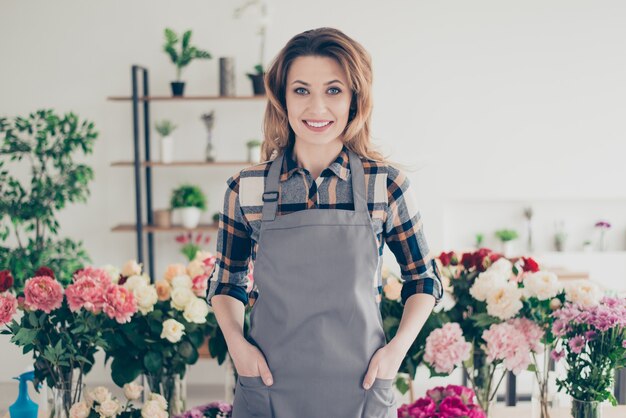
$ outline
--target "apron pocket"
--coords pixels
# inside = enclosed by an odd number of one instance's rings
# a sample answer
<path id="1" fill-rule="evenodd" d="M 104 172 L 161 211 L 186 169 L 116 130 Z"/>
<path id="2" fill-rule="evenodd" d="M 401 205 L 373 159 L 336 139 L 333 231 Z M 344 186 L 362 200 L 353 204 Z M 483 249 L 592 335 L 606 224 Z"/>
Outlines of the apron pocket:
<path id="1" fill-rule="evenodd" d="M 370 389 L 366 391 L 366 398 L 363 418 L 389 418 L 396 417 L 397 413 L 394 407 L 396 402 L 395 396 L 392 385 L 394 380 L 393 378 L 387 379 L 375 378 L 375 379 Z"/>
<path id="2" fill-rule="evenodd" d="M 237 382 L 247 409 L 250 415 L 254 417 L 272 418 L 269 394 L 269 389 L 264 383 L 261 376 L 254 376 L 252 377 L 239 375 Z"/>

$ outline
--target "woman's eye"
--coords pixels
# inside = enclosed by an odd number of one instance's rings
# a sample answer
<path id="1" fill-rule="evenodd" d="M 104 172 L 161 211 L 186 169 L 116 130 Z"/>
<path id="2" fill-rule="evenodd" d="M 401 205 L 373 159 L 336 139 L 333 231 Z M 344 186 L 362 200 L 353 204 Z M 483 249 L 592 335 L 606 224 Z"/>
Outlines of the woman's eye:
<path id="1" fill-rule="evenodd" d="M 301 87 L 299 88 L 297 88 L 293 91 L 298 94 L 300 93 L 298 93 L 299 91 L 300 90 L 307 90 Z"/>
<path id="2" fill-rule="evenodd" d="M 332 87 L 327 90 L 329 91 L 337 91 L 333 93 L 330 94 L 335 95 L 336 95 L 340 93 L 341 91 L 341 89 L 334 87 Z M 303 91 L 308 93 L 306 89 L 301 87 L 297 88 L 293 91 L 297 94 L 307 94 L 305 93 L 300 93 L 300 91 Z"/>
<path id="3" fill-rule="evenodd" d="M 335 87 L 332 87 L 328 90 L 335 90 L 338 92 L 333 94 L 338 94 L 342 91 L 340 89 Z"/>

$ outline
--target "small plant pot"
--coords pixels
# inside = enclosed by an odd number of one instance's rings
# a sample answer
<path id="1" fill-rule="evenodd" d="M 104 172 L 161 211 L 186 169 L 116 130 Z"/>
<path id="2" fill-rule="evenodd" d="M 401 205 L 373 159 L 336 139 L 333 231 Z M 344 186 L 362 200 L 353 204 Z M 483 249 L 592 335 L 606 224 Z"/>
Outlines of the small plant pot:
<path id="1" fill-rule="evenodd" d="M 174 81 L 176 82 L 171 82 L 172 95 L 176 97 L 183 96 L 184 92 L 185 82 L 184 82 Z"/>
<path id="2" fill-rule="evenodd" d="M 196 228 L 199 223 L 201 214 L 201 210 L 196 207 L 186 207 L 184 208 L 180 208 L 181 219 L 183 227 L 190 229 Z"/>
<path id="3" fill-rule="evenodd" d="M 174 141 L 172 136 L 169 135 L 161 138 L 160 147 L 160 157 L 162 163 L 170 163 L 173 161 L 174 145 Z"/>
<path id="4" fill-rule="evenodd" d="M 253 163 L 259 163 L 261 159 L 261 147 L 259 146 L 256 146 L 252 147 L 248 147 L 248 162 Z"/>
<path id="5" fill-rule="evenodd" d="M 247 73 L 247 75 L 250 79 L 252 82 L 254 95 L 265 95 L 266 92 L 264 82 L 264 74 L 255 74 Z"/>
<path id="6" fill-rule="evenodd" d="M 513 256 L 514 248 L 514 242 L 512 241 L 505 241 L 503 242 L 502 243 L 502 247 L 503 255 L 508 258 Z"/>

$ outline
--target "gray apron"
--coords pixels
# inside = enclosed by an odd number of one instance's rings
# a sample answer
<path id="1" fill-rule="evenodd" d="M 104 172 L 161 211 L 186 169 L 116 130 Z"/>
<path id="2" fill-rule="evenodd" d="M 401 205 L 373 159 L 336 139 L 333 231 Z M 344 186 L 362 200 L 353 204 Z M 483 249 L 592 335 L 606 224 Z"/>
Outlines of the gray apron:
<path id="1" fill-rule="evenodd" d="M 397 416 L 392 385 L 394 379 L 376 379 L 369 391 L 362 388 L 362 383 L 371 358 L 377 350 L 387 344 L 377 297 L 378 248 L 365 197 L 365 179 L 362 163 L 354 152 L 348 152 L 355 210 L 325 209 L 307 209 L 276 217 L 280 170 L 283 160 L 282 152 L 272 163 L 266 179 L 262 219 L 257 255 L 254 265 L 254 278 L 259 294 L 251 310 L 248 340 L 264 354 L 274 381 L 273 386 L 266 386 L 260 377 L 238 376 L 233 404 L 233 418 L 263 417 L 284 418 L 393 418 Z"/>

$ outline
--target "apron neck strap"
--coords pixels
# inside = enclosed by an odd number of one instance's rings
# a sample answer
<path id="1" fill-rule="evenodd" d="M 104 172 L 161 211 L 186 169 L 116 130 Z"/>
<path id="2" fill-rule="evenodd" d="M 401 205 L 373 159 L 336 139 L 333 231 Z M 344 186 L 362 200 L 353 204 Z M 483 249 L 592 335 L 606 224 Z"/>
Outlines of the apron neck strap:
<path id="1" fill-rule="evenodd" d="M 273 221 L 276 216 L 278 205 L 279 196 L 280 176 L 284 158 L 284 150 L 272 161 L 266 181 L 263 197 L 262 221 Z M 349 162 L 352 185 L 354 208 L 356 212 L 367 212 L 367 203 L 365 193 L 365 178 L 362 163 L 358 155 L 352 151 L 348 149 Z"/>

